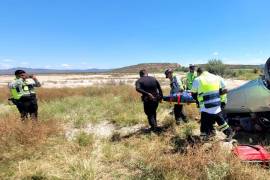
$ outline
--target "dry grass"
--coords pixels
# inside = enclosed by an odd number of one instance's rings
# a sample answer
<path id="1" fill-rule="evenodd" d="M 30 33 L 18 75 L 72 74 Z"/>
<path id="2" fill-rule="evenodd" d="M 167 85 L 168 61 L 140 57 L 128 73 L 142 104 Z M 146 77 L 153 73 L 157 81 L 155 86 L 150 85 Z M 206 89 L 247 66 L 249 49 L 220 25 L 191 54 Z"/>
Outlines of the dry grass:
<path id="1" fill-rule="evenodd" d="M 131 170 L 137 172 L 133 175 L 134 179 L 206 179 L 237 179 L 242 180 L 265 179 L 270 175 L 269 171 L 258 166 L 253 166 L 241 163 L 239 160 L 232 156 L 217 144 L 210 147 L 207 147 L 203 145 L 189 148 L 186 153 L 175 153 L 172 149 L 173 147 L 171 143 L 172 132 L 159 136 L 152 136 L 145 138 L 141 136 L 132 138 L 125 141 L 127 147 L 128 146 L 136 147 L 135 154 L 133 151 L 133 158 L 125 160 L 125 165 Z"/>
<path id="2" fill-rule="evenodd" d="M 241 163 L 228 152 L 223 149 L 216 143 L 210 146 L 199 144 L 192 146 L 185 143 L 187 136 L 192 135 L 194 128 L 198 128 L 198 124 L 192 119 L 199 115 L 197 109 L 192 105 L 185 106 L 185 111 L 189 115 L 191 122 L 180 126 L 175 126 L 173 117 L 166 114 L 171 105 L 164 102 L 159 108 L 159 123 L 167 128 L 159 135 L 152 133 L 142 132 L 113 142 L 107 139 L 101 139 L 92 134 L 79 133 L 74 140 L 68 141 L 62 132 L 62 127 L 68 125 L 74 121 L 84 121 L 89 124 L 88 119 L 95 117 L 100 122 L 105 118 L 120 122 L 125 121 L 132 121 L 136 123 L 147 122 L 142 110 L 139 94 L 131 86 L 107 86 L 105 87 L 51 89 L 39 89 L 38 94 L 40 101 L 40 120 L 38 124 L 22 123 L 18 118 L 14 108 L 0 116 L 0 179 L 214 179 L 235 179 L 239 180 L 268 179 L 270 171 L 257 166 L 252 166 Z M 126 122 L 118 126 L 130 124 L 130 122 Z M 180 141 L 173 141 L 176 137 Z M 182 147 L 185 151 L 179 151 Z"/>
<path id="3" fill-rule="evenodd" d="M 8 161 L 12 161 L 18 158 L 24 157 L 31 152 L 41 144 L 45 143 L 50 136 L 55 135 L 60 131 L 60 127 L 55 123 L 57 122 L 52 120 L 44 122 L 34 122 L 30 121 L 22 122 L 12 114 L 9 114 L 1 118 L 0 125 L 0 162 L 3 167 Z"/>
<path id="4" fill-rule="evenodd" d="M 103 96 L 108 94 L 114 96 L 121 95 L 127 101 L 133 100 L 137 101 L 139 96 L 139 94 L 135 91 L 134 87 L 130 86 L 120 85 L 121 86 L 107 85 L 106 86 L 94 87 L 90 87 L 84 88 L 86 87 L 72 88 L 58 88 L 54 89 L 50 88 L 38 88 L 37 91 L 37 95 L 39 100 L 42 101 L 50 101 L 60 99 L 62 99 L 66 97 L 79 96 L 86 96 L 91 97 L 89 96 L 96 97 Z M 10 96 L 10 94 L 8 88 L 0 88 L 1 93 L 0 94 L 0 101 L 7 101 L 7 100 Z"/>
<path id="5" fill-rule="evenodd" d="M 139 96 L 137 92 L 135 91 L 133 87 L 129 86 L 114 86 L 110 85 L 112 86 L 91 87 L 83 88 L 66 88 L 52 89 L 42 88 L 38 89 L 38 98 L 42 101 L 47 101 L 61 99 L 66 98 L 64 97 L 79 96 L 98 97 L 106 95 L 111 95 L 112 99 L 114 96 L 118 96 L 120 95 L 128 101 L 133 100 L 137 101 Z"/>
<path id="6" fill-rule="evenodd" d="M 8 88 L 0 88 L 0 93 L 1 91 L 0 96 L 0 101 L 3 102 L 7 102 L 7 101 L 9 97 L 9 92 Z"/>

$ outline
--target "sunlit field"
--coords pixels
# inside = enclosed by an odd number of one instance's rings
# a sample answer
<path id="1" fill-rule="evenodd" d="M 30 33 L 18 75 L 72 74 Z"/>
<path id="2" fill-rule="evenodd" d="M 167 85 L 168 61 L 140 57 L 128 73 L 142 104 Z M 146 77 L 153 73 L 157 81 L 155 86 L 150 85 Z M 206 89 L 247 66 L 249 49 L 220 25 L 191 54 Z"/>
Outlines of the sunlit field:
<path id="1" fill-rule="evenodd" d="M 205 146 L 201 142 L 189 141 L 189 137 L 195 134 L 200 124 L 194 119 L 200 115 L 193 104 L 185 105 L 185 110 L 189 117 L 189 123 L 175 126 L 173 117 L 170 113 L 172 105 L 164 101 L 158 108 L 158 123 L 163 129 L 160 134 L 149 132 L 147 122 L 139 95 L 132 86 L 124 85 L 117 86 L 107 85 L 102 87 L 42 89 L 38 89 L 39 109 L 39 119 L 37 123 L 28 122 L 22 123 L 15 107 L 7 104 L 8 91 L 2 88 L 0 100 L 4 103 L 0 123 L 0 179 L 246 179 L 267 179 L 270 175 L 269 171 L 257 166 L 251 166 L 247 164 L 242 164 L 227 151 L 222 149 L 219 143 L 214 143 L 210 146 Z"/>

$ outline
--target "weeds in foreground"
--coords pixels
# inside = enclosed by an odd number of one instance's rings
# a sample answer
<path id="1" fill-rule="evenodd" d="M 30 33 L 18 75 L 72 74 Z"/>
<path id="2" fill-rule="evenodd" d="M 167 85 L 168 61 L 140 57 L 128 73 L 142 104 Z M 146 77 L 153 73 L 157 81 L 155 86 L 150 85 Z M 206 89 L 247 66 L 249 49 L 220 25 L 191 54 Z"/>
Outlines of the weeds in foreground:
<path id="1" fill-rule="evenodd" d="M 80 132 L 76 137 L 76 142 L 81 146 L 89 146 L 93 147 L 95 141 L 94 139 L 94 135 L 92 134 L 88 134 L 85 132 Z"/>
<path id="2" fill-rule="evenodd" d="M 86 123 L 107 120 L 114 122 L 120 127 L 138 123 L 146 122 L 146 118 L 142 110 L 142 105 L 133 88 L 124 86 L 116 87 L 109 86 L 90 90 L 86 88 L 81 90 L 68 89 L 72 95 L 68 97 L 62 95 L 56 96 L 61 89 L 50 90 L 51 96 L 41 101 L 40 106 L 40 122 L 36 126 L 30 122 L 24 125 L 16 118 L 15 109 L 11 109 L 1 116 L 0 125 L 0 179 L 7 179 L 237 179 L 241 180 L 266 179 L 270 176 L 269 171 L 256 166 L 251 166 L 240 162 L 223 149 L 217 143 L 207 148 L 203 144 L 191 145 L 187 138 L 194 133 L 194 128 L 198 126 L 192 118 L 188 124 L 176 126 L 173 117 L 167 114 L 170 105 L 163 103 L 159 108 L 159 123 L 162 127 L 166 127 L 164 132 L 158 135 L 151 133 L 136 133 L 132 136 L 122 138 L 116 134 L 114 141 L 102 140 L 95 136 L 81 133 L 74 140 L 68 141 L 62 132 L 62 126 L 73 124 L 77 128 L 83 127 Z M 187 114 L 195 114 L 191 106 L 186 106 Z M 40 97 L 45 98 L 47 91 Z M 178 148 L 184 151 L 174 151 Z"/>
<path id="3" fill-rule="evenodd" d="M 0 120 L 0 135 L 1 139 L 0 144 L 0 151 L 6 150 L 13 147 L 14 146 L 18 146 L 22 147 L 27 146 L 32 146 L 32 147 L 45 141 L 49 136 L 54 134 L 60 130 L 55 121 L 54 120 L 50 120 L 45 122 L 40 121 L 36 122 L 35 121 L 27 120 L 26 122 L 22 122 L 21 120 L 17 118 L 13 115 L 8 115 Z"/>

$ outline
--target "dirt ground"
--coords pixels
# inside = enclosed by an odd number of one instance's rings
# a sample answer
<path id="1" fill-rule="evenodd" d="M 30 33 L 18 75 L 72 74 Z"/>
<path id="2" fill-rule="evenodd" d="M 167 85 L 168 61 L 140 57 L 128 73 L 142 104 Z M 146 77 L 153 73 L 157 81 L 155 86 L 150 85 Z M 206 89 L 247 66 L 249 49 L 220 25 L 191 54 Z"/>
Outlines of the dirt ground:
<path id="1" fill-rule="evenodd" d="M 89 87 L 87 86 L 110 84 L 116 85 L 123 84 L 134 85 L 136 80 L 138 79 L 138 75 L 136 74 L 84 74 L 86 75 L 78 74 L 55 74 L 53 75 L 37 75 L 37 77 L 45 88 L 51 88 L 74 87 Z M 226 79 L 226 81 L 228 89 L 231 89 L 239 86 L 243 84 L 248 81 L 240 80 L 238 80 Z M 149 74 L 152 76 L 156 77 L 160 82 L 162 87 L 166 88 L 169 84 L 169 80 L 165 79 L 164 74 L 160 73 L 156 74 Z M 0 86 L 7 86 L 8 82 L 12 81 L 14 78 L 14 76 L 0 76 Z M 179 74 L 180 78 L 184 77 L 184 74 Z"/>

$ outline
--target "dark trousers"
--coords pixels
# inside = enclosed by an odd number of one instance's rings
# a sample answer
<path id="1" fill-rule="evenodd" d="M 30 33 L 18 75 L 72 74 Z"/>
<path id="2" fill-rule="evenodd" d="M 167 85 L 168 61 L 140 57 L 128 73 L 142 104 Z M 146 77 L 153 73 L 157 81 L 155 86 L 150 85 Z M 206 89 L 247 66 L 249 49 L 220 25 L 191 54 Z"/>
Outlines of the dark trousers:
<path id="1" fill-rule="evenodd" d="M 222 112 L 221 112 L 217 114 L 210 114 L 205 112 L 201 112 L 201 125 L 200 129 L 201 133 L 208 135 L 210 135 L 214 130 L 214 124 L 216 123 L 220 126 L 224 125 L 226 122 L 223 117 L 223 116 Z M 226 134 L 227 134 L 227 128 L 226 130 L 222 131 Z"/>
<path id="2" fill-rule="evenodd" d="M 36 97 L 22 97 L 22 98 L 18 100 L 14 100 L 14 104 L 16 105 L 19 112 L 20 112 L 22 121 L 23 121 L 28 118 L 29 115 L 31 119 L 36 120 L 37 120 L 38 114 L 38 106 Z"/>
<path id="3" fill-rule="evenodd" d="M 155 101 L 145 101 L 144 104 L 144 111 L 147 116 L 149 124 L 151 127 L 152 128 L 156 128 L 157 126 L 156 116 L 156 112 L 158 107 L 159 102 Z"/>
<path id="4" fill-rule="evenodd" d="M 176 121 L 180 121 L 181 119 L 186 120 L 186 116 L 183 112 L 183 105 L 179 104 L 175 104 L 174 107 L 174 111 L 175 119 Z"/>

